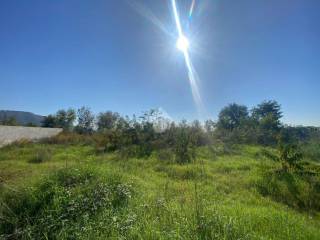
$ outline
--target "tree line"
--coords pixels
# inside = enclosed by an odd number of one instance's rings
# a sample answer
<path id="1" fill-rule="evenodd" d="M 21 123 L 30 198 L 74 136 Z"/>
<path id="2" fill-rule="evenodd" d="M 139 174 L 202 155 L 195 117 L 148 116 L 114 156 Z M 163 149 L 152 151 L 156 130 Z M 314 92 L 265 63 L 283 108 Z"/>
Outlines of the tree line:
<path id="1" fill-rule="evenodd" d="M 229 104 L 220 111 L 217 121 L 208 120 L 203 123 L 197 120 L 190 122 L 184 120 L 178 123 L 166 118 L 159 110 L 150 110 L 145 112 L 140 116 L 133 115 L 131 118 L 127 116 L 121 116 L 119 113 L 110 111 L 102 112 L 96 115 L 87 107 L 82 107 L 77 110 L 73 109 L 60 110 L 53 114 L 46 116 L 42 124 L 43 127 L 56 127 L 63 128 L 65 132 L 74 132 L 81 135 L 90 135 L 95 137 L 97 147 L 103 151 L 110 151 L 121 150 L 125 155 L 144 156 L 150 155 L 154 150 L 167 149 L 175 153 L 177 161 L 191 162 L 194 158 L 195 148 L 200 146 L 209 145 L 214 142 L 220 142 L 224 144 L 257 144 L 267 146 L 276 146 L 281 142 L 283 147 L 284 144 L 294 144 L 300 142 L 304 142 L 314 138 L 320 139 L 320 133 L 319 128 L 313 127 L 294 127 L 285 125 L 280 121 L 283 115 L 280 104 L 272 99 L 261 103 L 251 109 L 244 105 L 240 105 L 235 103 Z"/>
<path id="2" fill-rule="evenodd" d="M 233 103 L 222 108 L 216 121 L 210 120 L 203 122 L 197 120 L 190 122 L 184 120 L 176 122 L 165 117 L 163 113 L 158 110 L 152 109 L 138 116 L 134 115 L 132 117 L 124 116 L 116 112 L 110 111 L 101 112 L 96 115 L 87 107 L 82 107 L 76 110 L 71 108 L 58 110 L 55 114 L 51 114 L 45 117 L 42 122 L 42 127 L 53 128 L 63 128 L 65 134 L 70 136 L 67 140 L 71 142 L 80 137 L 94 141 L 97 151 L 119 151 L 123 157 L 141 157 L 148 156 L 155 152 L 161 152 L 164 158 L 169 158 L 174 153 L 176 162 L 192 162 L 195 158 L 195 149 L 200 146 L 210 146 L 219 142 L 225 146 L 232 146 L 236 144 L 255 144 L 277 147 L 283 154 L 283 158 L 293 156 L 297 158 L 299 154 L 297 145 L 315 140 L 320 143 L 320 127 L 287 126 L 280 121 L 283 115 L 280 103 L 273 100 L 264 101 L 250 109 L 244 105 Z M 0 122 L 4 125 L 18 125 L 14 118 Z"/>
<path id="3" fill-rule="evenodd" d="M 292 138 L 302 141 L 307 140 L 318 133 L 319 129 L 315 127 L 304 127 L 300 126 L 294 127 L 285 125 L 280 121 L 283 115 L 280 104 L 272 99 L 261 103 L 249 110 L 247 106 L 234 103 L 230 104 L 222 109 L 219 114 L 217 121 L 208 120 L 203 123 L 197 120 L 189 123 L 184 119 L 180 124 L 165 118 L 161 112 L 153 109 L 144 113 L 140 116 L 134 116 L 130 118 L 127 116 L 123 117 L 119 113 L 110 111 L 102 112 L 96 115 L 87 107 L 82 107 L 77 110 L 74 109 L 60 110 L 45 117 L 42 123 L 42 127 L 55 127 L 62 128 L 66 131 L 73 131 L 82 134 L 92 134 L 98 132 L 116 131 L 121 132 L 128 128 L 132 128 L 138 131 L 147 128 L 151 131 L 164 132 L 169 131 L 171 127 L 188 126 L 197 129 L 197 133 L 201 135 L 205 138 L 211 137 L 225 142 L 238 143 L 247 143 L 267 145 L 273 145 L 277 143 L 280 135 L 286 135 L 286 138 Z M 198 141 L 203 143 L 203 139 Z"/>

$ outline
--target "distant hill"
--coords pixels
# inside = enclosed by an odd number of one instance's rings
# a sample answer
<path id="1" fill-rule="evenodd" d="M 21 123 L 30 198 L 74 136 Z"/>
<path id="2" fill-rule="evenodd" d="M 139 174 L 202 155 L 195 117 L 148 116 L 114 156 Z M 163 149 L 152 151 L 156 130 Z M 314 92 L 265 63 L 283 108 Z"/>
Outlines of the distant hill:
<path id="1" fill-rule="evenodd" d="M 42 121 L 44 118 L 44 116 L 33 114 L 35 113 L 20 111 L 1 110 L 0 111 L 0 122 L 13 117 L 16 120 L 19 125 L 27 125 L 31 123 L 34 125 L 39 126 L 40 126 Z"/>

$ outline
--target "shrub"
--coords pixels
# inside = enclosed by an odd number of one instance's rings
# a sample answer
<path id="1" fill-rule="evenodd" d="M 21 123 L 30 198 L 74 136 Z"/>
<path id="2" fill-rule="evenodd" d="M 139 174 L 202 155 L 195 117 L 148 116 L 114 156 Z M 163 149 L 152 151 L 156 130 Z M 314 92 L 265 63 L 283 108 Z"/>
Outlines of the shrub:
<path id="1" fill-rule="evenodd" d="M 38 183 L 35 187 L 23 189 L 19 191 L 5 193 L 2 197 L 2 204 L 0 208 L 1 221 L 0 228 L 0 237 L 14 239 L 52 239 L 69 238 L 84 231 L 83 224 L 90 224 L 102 210 L 107 212 L 111 216 L 127 205 L 132 193 L 131 186 L 122 182 L 121 177 L 112 175 L 103 176 L 96 171 L 89 169 L 66 169 L 52 175 Z M 106 219 L 104 224 L 108 225 L 108 221 L 112 221 L 111 217 Z"/>
<path id="2" fill-rule="evenodd" d="M 196 156 L 195 157 L 196 152 L 195 150 L 196 146 L 195 141 L 191 132 L 190 131 L 189 127 L 182 123 L 177 130 L 176 136 L 174 144 L 175 161 L 180 164 L 190 163 L 190 162 L 194 161 Z"/>
<path id="3" fill-rule="evenodd" d="M 303 154 L 306 158 L 311 160 L 314 161 L 320 162 L 320 141 L 310 141 L 303 145 L 302 146 L 302 150 Z"/>
<path id="4" fill-rule="evenodd" d="M 96 155 L 97 154 L 104 154 L 108 149 L 107 150 L 108 143 L 108 139 L 105 135 L 101 134 L 95 134 L 91 136 L 94 142 L 94 147 Z"/>
<path id="5" fill-rule="evenodd" d="M 269 196 L 276 201 L 281 202 L 287 205 L 296 209 L 306 210 L 311 211 L 320 211 L 320 180 L 318 176 L 302 175 L 298 173 L 294 172 L 276 171 L 266 171 L 262 176 L 262 178 L 258 181 L 257 186 L 258 190 L 261 194 L 265 196 Z"/>
<path id="6" fill-rule="evenodd" d="M 43 143 L 53 144 L 72 145 L 76 145 L 80 144 L 87 145 L 92 145 L 94 144 L 94 140 L 92 136 L 90 135 L 84 135 L 72 132 L 62 132 L 56 136 L 49 138 L 47 138 L 40 141 Z"/>
<path id="7" fill-rule="evenodd" d="M 302 157 L 303 157 L 302 153 L 300 149 L 297 145 L 293 144 L 280 144 L 279 149 L 279 159 L 282 165 L 282 169 L 286 171 L 300 169 L 302 168 L 301 161 Z"/>

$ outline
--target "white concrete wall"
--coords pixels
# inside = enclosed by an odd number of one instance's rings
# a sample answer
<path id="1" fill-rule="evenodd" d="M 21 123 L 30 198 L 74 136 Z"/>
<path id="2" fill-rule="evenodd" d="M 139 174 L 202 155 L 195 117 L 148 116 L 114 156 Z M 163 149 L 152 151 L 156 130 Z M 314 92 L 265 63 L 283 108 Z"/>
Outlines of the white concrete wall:
<path id="1" fill-rule="evenodd" d="M 33 140 L 38 140 L 40 139 L 52 137 L 59 134 L 63 130 L 59 128 L 50 128 L 32 127 L 10 126 L 0 126 L 0 147 L 22 139 Z"/>

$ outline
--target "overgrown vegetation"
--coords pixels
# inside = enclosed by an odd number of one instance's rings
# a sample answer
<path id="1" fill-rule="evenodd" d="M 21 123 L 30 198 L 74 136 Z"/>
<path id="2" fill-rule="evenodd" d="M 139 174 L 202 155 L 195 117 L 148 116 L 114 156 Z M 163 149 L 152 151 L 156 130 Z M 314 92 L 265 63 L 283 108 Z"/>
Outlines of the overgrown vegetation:
<path id="1" fill-rule="evenodd" d="M 42 163 L 50 160 L 51 158 L 51 152 L 49 150 L 45 149 L 41 149 L 35 153 L 29 160 L 29 163 Z"/>
<path id="2" fill-rule="evenodd" d="M 27 188 L 20 191 L 6 192 L 3 197 L 1 210 L 2 222 L 0 226 L 0 231 L 3 238 L 18 239 L 22 238 L 39 239 L 47 239 L 76 238 L 86 233 L 88 227 L 94 228 L 95 218 L 103 208 L 105 216 L 110 215 L 111 218 L 104 218 L 102 223 L 106 226 L 112 225 L 112 217 L 121 213 L 126 206 L 132 195 L 132 190 L 130 185 L 123 183 L 120 177 L 115 175 L 102 175 L 91 169 L 79 169 L 78 168 L 61 170 L 47 178 L 44 179 L 32 188 Z"/>
<path id="3" fill-rule="evenodd" d="M 268 158 L 269 154 L 279 156 L 277 149 L 238 145 L 228 149 L 220 144 L 210 146 L 216 150 L 206 147 L 196 147 L 196 160 L 183 165 L 174 161 L 175 155 L 172 151 L 165 149 L 157 151 L 147 158 L 130 157 L 122 159 L 119 152 L 96 153 L 94 143 L 88 145 L 78 144 L 67 145 L 55 143 L 27 143 L 18 146 L 12 145 L 0 150 L 1 160 L 0 165 L 1 187 L 0 235 L 5 239 L 228 239 L 317 239 L 319 235 L 319 180 L 316 174 L 320 172 L 314 164 L 310 163 L 303 166 L 310 174 L 301 175 L 300 171 L 288 172 L 282 171 L 280 162 Z M 35 164 L 29 162 L 30 158 L 45 149 L 52 154 L 50 160 Z"/>
<path id="4" fill-rule="evenodd" d="M 56 137 L 44 140 L 39 143 L 21 142 L 0 149 L 0 220 L 0 238 L 9 239 L 318 239 L 320 235 L 320 204 L 319 129 L 283 126 L 280 121 L 282 115 L 280 105 L 273 101 L 266 101 L 249 111 L 245 106 L 231 104 L 222 110 L 216 123 L 210 120 L 203 125 L 198 121 L 176 123 L 164 118 L 158 111 L 151 110 L 138 117 L 123 117 L 113 112 L 100 113 L 96 119 L 89 108 L 83 107 L 77 112 L 71 109 L 66 111 L 62 110 L 46 118 L 47 127 L 61 126 L 65 131 Z M 76 116 L 78 125 L 74 126 Z"/>
<path id="5" fill-rule="evenodd" d="M 261 179 L 258 184 L 258 190 L 265 196 L 269 196 L 273 199 L 277 201 L 281 202 L 295 209 L 300 210 L 305 210 L 311 213 L 320 211 L 320 204 L 319 200 L 320 196 L 320 184 L 319 171 L 316 175 L 312 174 L 299 174 L 298 172 L 276 171 L 270 171 L 268 172 L 264 172 Z"/>

